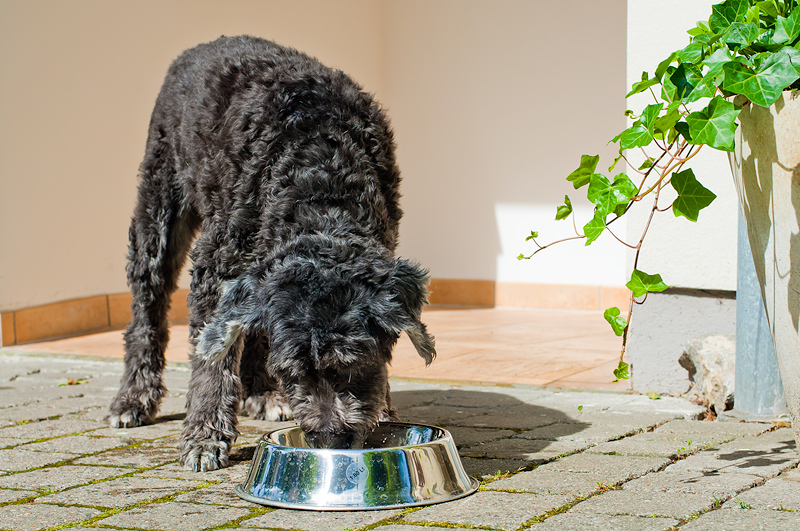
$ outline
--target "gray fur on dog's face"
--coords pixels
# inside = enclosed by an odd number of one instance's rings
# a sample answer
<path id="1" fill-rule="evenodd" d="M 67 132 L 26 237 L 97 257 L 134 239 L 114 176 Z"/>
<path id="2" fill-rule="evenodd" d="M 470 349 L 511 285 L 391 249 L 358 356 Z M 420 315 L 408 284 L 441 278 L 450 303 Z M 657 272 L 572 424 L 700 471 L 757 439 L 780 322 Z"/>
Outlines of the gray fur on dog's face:
<path id="1" fill-rule="evenodd" d="M 435 354 L 433 340 L 419 319 L 426 298 L 427 273 L 418 266 L 365 246 L 354 240 L 310 236 L 297 242 L 269 263 L 226 285 L 219 312 L 200 334 L 196 353 L 210 359 L 222 357 L 242 333 L 263 335 L 269 343 L 268 371 L 279 379 L 294 416 L 312 443 L 326 447 L 358 447 L 381 418 L 391 418 L 394 412 L 388 399 L 387 363 L 391 362 L 391 351 L 401 332 L 407 332 L 421 356 L 430 364 Z"/>

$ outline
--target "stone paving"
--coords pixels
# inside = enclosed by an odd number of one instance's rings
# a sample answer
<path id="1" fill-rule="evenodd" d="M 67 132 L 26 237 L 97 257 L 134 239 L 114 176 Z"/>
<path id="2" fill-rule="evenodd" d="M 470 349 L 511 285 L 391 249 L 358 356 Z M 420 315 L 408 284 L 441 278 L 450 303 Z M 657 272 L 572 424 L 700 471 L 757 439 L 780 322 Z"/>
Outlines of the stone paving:
<path id="1" fill-rule="evenodd" d="M 701 409 L 682 399 L 665 397 L 654 401 L 644 396 L 606 392 L 573 392 L 527 387 L 459 387 L 432 382 L 393 380 L 393 399 L 404 420 L 445 426 L 454 436 L 467 471 L 482 481 L 478 492 L 460 500 L 421 508 L 354 512 L 318 512 L 275 509 L 246 502 L 235 495 L 233 488 L 246 474 L 256 441 L 266 432 L 288 424 L 241 419 L 241 432 L 229 468 L 203 474 L 180 469 L 176 447 L 180 431 L 189 372 L 184 367 L 169 367 L 165 378 L 170 391 L 155 425 L 130 429 L 109 429 L 103 421 L 109 401 L 117 390 L 122 363 L 52 356 L 20 355 L 9 348 L 0 350 L 0 529 L 145 530 L 257 529 L 315 531 L 351 530 L 412 531 L 452 528 L 496 530 L 738 530 L 800 530 L 800 461 L 789 429 L 770 424 L 697 421 Z"/>

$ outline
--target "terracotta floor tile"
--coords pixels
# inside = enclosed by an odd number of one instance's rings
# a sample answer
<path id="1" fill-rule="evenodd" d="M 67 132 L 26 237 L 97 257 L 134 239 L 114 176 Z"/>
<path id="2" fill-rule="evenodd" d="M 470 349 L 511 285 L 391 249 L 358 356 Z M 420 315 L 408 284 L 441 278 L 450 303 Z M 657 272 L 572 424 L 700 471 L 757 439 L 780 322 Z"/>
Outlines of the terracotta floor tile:
<path id="1" fill-rule="evenodd" d="M 508 309 L 472 309 L 430 308 L 423 313 L 423 320 L 437 340 L 437 359 L 427 368 L 406 336 L 401 337 L 394 351 L 390 374 L 398 377 L 505 384 L 546 385 L 595 389 L 627 390 L 629 382 L 611 383 L 619 354 L 620 342 L 598 312 L 547 311 Z M 117 330 L 85 336 L 13 346 L 14 350 L 59 354 L 122 358 L 124 354 L 123 331 Z M 170 328 L 171 338 L 165 357 L 171 362 L 188 362 L 189 345 L 187 325 L 174 325 Z"/>

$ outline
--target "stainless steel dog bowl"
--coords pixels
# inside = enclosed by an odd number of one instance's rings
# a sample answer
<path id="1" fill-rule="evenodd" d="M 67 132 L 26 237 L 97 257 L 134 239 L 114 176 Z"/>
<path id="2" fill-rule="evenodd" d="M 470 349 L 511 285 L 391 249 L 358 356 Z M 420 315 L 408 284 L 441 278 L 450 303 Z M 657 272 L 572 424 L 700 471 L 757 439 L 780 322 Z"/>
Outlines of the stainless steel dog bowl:
<path id="1" fill-rule="evenodd" d="M 301 429 L 297 427 L 275 430 L 260 439 L 245 482 L 235 488 L 236 492 L 242 499 L 265 505 L 294 509 L 341 511 L 399 508 L 437 503 L 456 499 L 474 493 L 479 483 L 465 474 L 450 432 L 433 426 L 397 423 L 380 423 L 361 450 L 347 450 L 310 448 Z"/>

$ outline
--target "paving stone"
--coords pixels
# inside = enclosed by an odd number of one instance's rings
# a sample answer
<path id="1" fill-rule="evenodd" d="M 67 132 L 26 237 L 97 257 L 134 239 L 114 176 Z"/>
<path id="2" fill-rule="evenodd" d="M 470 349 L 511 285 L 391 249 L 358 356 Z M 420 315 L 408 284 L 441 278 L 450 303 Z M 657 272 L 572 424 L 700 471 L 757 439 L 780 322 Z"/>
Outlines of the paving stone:
<path id="1" fill-rule="evenodd" d="M 646 517 L 584 513 L 570 511 L 547 518 L 543 523 L 531 527 L 534 531 L 576 531 L 599 530 L 630 531 L 665 531 L 674 528 L 680 521 L 674 519 L 659 517 Z"/>
<path id="2" fill-rule="evenodd" d="M 250 528 L 254 527 L 276 529 L 301 529 L 305 531 L 335 531 L 360 528 L 398 515 L 401 510 L 387 510 L 344 512 L 321 512 L 278 509 L 262 515 L 242 521 L 240 525 L 243 528 Z"/>
<path id="3" fill-rule="evenodd" d="M 666 470 L 656 473 L 651 473 L 627 483 L 623 486 L 624 490 L 673 493 L 702 494 L 723 500 L 740 492 L 753 487 L 762 482 L 763 478 L 749 474 L 729 473 L 723 474 L 698 471 L 676 471 L 668 467 Z"/>
<path id="4" fill-rule="evenodd" d="M 137 446 L 123 448 L 112 450 L 86 457 L 75 459 L 74 464 L 92 464 L 101 465 L 111 463 L 118 466 L 124 466 L 138 468 L 151 468 L 177 461 L 180 457 L 177 447 L 178 438 L 165 438 L 159 440 L 143 443 Z"/>
<path id="5" fill-rule="evenodd" d="M 186 470 L 181 467 L 179 463 L 175 462 L 150 470 L 144 471 L 137 475 L 144 477 L 159 477 L 168 478 L 189 479 L 203 481 L 223 481 L 232 484 L 238 484 L 243 482 L 249 469 L 250 463 L 242 461 L 231 463 L 228 467 L 212 471 L 202 472 L 195 472 Z"/>
<path id="6" fill-rule="evenodd" d="M 95 436 L 103 436 L 114 437 L 133 440 L 151 440 L 161 438 L 172 435 L 179 434 L 182 430 L 182 422 L 178 419 L 165 422 L 158 422 L 154 424 L 130 428 L 113 428 L 109 427 L 104 423 L 102 428 L 91 433 Z"/>
<path id="7" fill-rule="evenodd" d="M 775 477 L 782 472 L 797 465 L 800 461 L 790 429 L 785 428 L 754 437 L 738 438 L 715 449 L 702 451 L 672 465 L 673 471 L 684 470 L 694 470 L 723 473 L 732 472 L 756 475 L 765 478 Z"/>
<path id="8" fill-rule="evenodd" d="M 124 446 L 128 443 L 121 438 L 103 437 L 96 437 L 79 435 L 75 436 L 60 437 L 37 443 L 26 444 L 16 449 L 44 452 L 65 452 L 78 455 L 95 453 L 114 448 Z"/>
<path id="9" fill-rule="evenodd" d="M 510 477 L 489 483 L 484 487 L 490 490 L 510 490 L 544 494 L 570 494 L 580 497 L 585 497 L 600 490 L 600 484 L 614 486 L 605 482 L 608 476 L 602 473 L 583 472 L 579 473 L 545 469 L 543 466 L 534 470 L 520 472 Z"/>
<path id="10" fill-rule="evenodd" d="M 663 468 L 670 463 L 669 459 L 658 457 L 628 456 L 619 456 L 596 454 L 587 454 L 584 453 L 565 457 L 541 466 L 540 469 L 573 472 L 596 473 L 604 475 L 607 484 L 616 484 Z"/>
<path id="11" fill-rule="evenodd" d="M 67 490 L 37 498 L 36 502 L 53 503 L 72 505 L 83 505 L 116 508 L 124 507 L 148 500 L 153 500 L 179 492 L 188 490 L 200 484 L 196 481 L 156 478 L 130 477 L 124 477 Z"/>
<path id="12" fill-rule="evenodd" d="M 532 463 L 542 463 L 553 460 L 560 455 L 573 453 L 584 449 L 589 445 L 576 441 L 552 441 L 516 438 L 506 438 L 461 449 L 459 453 L 463 456 L 490 458 L 519 459 Z"/>
<path id="13" fill-rule="evenodd" d="M 480 458 L 462 457 L 461 460 L 467 474 L 474 477 L 490 477 L 517 471 L 532 464 L 528 461 L 517 459 L 492 459 Z"/>
<path id="14" fill-rule="evenodd" d="M 507 438 L 515 435 L 515 431 L 481 428 L 476 428 L 454 426 L 447 428 L 451 434 L 456 445 L 460 449 L 480 443 L 487 443 L 503 438 Z"/>
<path id="15" fill-rule="evenodd" d="M 763 485 L 741 493 L 728 503 L 725 507 L 741 508 L 741 504 L 749 505 L 753 509 L 786 509 L 794 511 L 800 511 L 800 485 L 795 481 L 778 478 L 768 481 Z"/>
<path id="16" fill-rule="evenodd" d="M 577 513 L 598 513 L 614 515 L 623 515 L 647 517 L 654 516 L 683 519 L 711 508 L 716 502 L 712 495 L 700 494 L 687 494 L 674 492 L 666 495 L 662 492 L 636 491 L 625 490 L 615 490 L 605 492 L 582 502 L 571 510 Z"/>
<path id="17" fill-rule="evenodd" d="M 74 458 L 74 454 L 54 452 L 49 453 L 29 451 L 17 448 L 0 450 L 0 470 L 7 471 L 21 471 L 39 467 Z"/>
<path id="18" fill-rule="evenodd" d="M 129 473 L 131 469 L 95 466 L 61 466 L 55 467 L 43 468 L 27 472 L 12 474 L 0 477 L 0 487 L 55 491 L 74 486 L 88 483 L 92 481 Z"/>
<path id="19" fill-rule="evenodd" d="M 464 524 L 487 527 L 493 529 L 512 530 L 517 528 L 536 517 L 573 502 L 575 498 L 570 495 L 545 495 L 521 493 L 511 493 L 492 491 L 482 491 L 452 502 L 428 506 L 407 515 L 403 520 L 412 523 L 433 523 Z"/>
<path id="20" fill-rule="evenodd" d="M 19 425 L 0 429 L 0 437 L 16 437 L 31 440 L 36 440 L 71 434 L 87 432 L 100 428 L 104 425 L 97 422 L 80 420 L 59 419 L 55 420 L 48 420 Z"/>
<path id="21" fill-rule="evenodd" d="M 212 508 L 206 505 L 178 502 L 153 503 L 142 507 L 135 507 L 131 509 L 97 521 L 96 525 L 107 526 L 141 528 L 152 530 L 179 531 L 196 531 L 222 525 L 248 514 L 249 510 L 242 508 L 216 506 Z"/>
<path id="22" fill-rule="evenodd" d="M 0 521 L 3 528 L 19 531 L 32 531 L 81 521 L 99 514 L 98 510 L 89 508 L 71 507 L 65 507 L 43 504 L 28 504 L 24 505 L 12 505 L 0 507 Z"/>
<path id="23" fill-rule="evenodd" d="M 239 497 L 234 490 L 236 483 L 224 482 L 205 487 L 182 494 L 175 497 L 173 501 L 224 505 L 238 507 L 252 507 L 256 505 Z"/>
<path id="24" fill-rule="evenodd" d="M 756 436 L 761 434 L 773 428 L 770 424 L 711 421 L 684 420 L 674 420 L 656 428 L 655 433 L 673 433 L 682 437 L 693 438 L 710 438 L 719 437 L 723 440 L 729 436 L 739 437 Z"/>
<path id="25" fill-rule="evenodd" d="M 482 411 L 477 408 L 459 410 L 459 415 L 444 419 L 448 423 L 459 426 L 496 428 L 518 430 L 527 430 L 556 423 L 568 422 L 574 420 L 559 411 L 535 405 L 519 404 L 514 406 L 505 407 L 500 410 L 496 408 L 488 408 Z"/>
<path id="26" fill-rule="evenodd" d="M 382 525 L 375 528 L 380 531 L 438 531 L 443 528 L 432 527 L 430 526 L 406 525 L 392 524 L 388 524 L 386 525 Z"/>
<path id="27" fill-rule="evenodd" d="M 541 427 L 521 432 L 518 437 L 533 439 L 578 441 L 590 444 L 596 444 L 620 438 L 639 433 L 644 429 L 640 426 L 626 423 L 616 424 L 607 424 L 599 423 L 593 424 L 577 422 L 564 422 Z"/>
<path id="28" fill-rule="evenodd" d="M 681 531 L 784 531 L 800 529 L 800 512 L 757 510 L 738 510 L 725 508 L 703 514 L 681 527 Z"/>
<path id="29" fill-rule="evenodd" d="M 37 494 L 35 491 L 18 490 L 4 489 L 0 489 L 0 503 L 4 503 L 14 501 L 31 496 Z"/>
<path id="30" fill-rule="evenodd" d="M 700 450 L 702 445 L 706 441 L 691 439 L 679 438 L 673 433 L 665 433 L 647 432 L 600 444 L 589 449 L 589 453 L 597 453 L 623 455 L 656 456 L 671 458 L 676 458 L 680 456 L 685 456 Z M 728 436 L 729 440 L 734 436 Z"/>
<path id="31" fill-rule="evenodd" d="M 637 428 L 645 431 L 665 423 L 683 417 L 679 412 L 659 411 L 637 411 L 624 408 L 620 409 L 611 409 L 603 411 L 591 412 L 584 412 L 576 418 L 578 421 L 593 425 L 617 425 Z"/>

